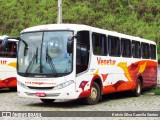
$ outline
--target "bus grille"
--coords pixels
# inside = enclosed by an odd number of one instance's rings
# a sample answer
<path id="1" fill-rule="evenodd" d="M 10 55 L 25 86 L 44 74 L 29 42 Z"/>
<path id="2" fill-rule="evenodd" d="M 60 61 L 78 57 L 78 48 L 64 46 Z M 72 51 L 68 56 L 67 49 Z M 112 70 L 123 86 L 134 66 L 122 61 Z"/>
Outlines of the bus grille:
<path id="1" fill-rule="evenodd" d="M 46 97 L 56 97 L 60 95 L 60 93 L 50 93 L 46 94 Z M 30 96 L 36 96 L 35 93 L 32 93 L 26 92 L 24 93 Z"/>
<path id="2" fill-rule="evenodd" d="M 29 86 L 27 87 L 31 89 L 44 90 L 53 89 L 55 87 L 34 87 Z"/>

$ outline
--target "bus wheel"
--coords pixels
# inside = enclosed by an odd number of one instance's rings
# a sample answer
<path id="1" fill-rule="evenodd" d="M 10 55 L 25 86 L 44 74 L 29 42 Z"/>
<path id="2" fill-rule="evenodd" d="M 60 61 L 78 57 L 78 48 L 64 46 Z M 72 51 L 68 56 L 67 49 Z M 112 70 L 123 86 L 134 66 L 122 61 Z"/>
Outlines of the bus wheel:
<path id="1" fill-rule="evenodd" d="M 54 102 L 56 100 L 54 99 L 40 99 L 42 102 L 47 104 L 48 103 L 49 104 Z"/>
<path id="2" fill-rule="evenodd" d="M 87 98 L 85 98 L 85 103 L 90 105 L 94 105 L 95 104 L 99 102 L 97 101 L 99 101 L 101 96 L 100 93 L 100 89 L 99 85 L 95 82 L 94 82 L 91 88 L 91 93 L 89 97 Z"/>
<path id="3" fill-rule="evenodd" d="M 140 80 L 138 79 L 137 85 L 134 91 L 133 90 L 133 95 L 136 97 L 140 96 L 142 89 L 142 84 Z"/>

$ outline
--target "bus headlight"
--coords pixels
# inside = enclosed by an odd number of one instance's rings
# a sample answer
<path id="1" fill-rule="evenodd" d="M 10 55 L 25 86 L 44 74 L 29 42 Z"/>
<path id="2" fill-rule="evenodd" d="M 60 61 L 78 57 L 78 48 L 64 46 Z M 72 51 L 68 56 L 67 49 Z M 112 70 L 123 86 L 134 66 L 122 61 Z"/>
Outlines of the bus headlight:
<path id="1" fill-rule="evenodd" d="M 18 81 L 17 80 L 18 85 L 24 88 L 28 88 L 26 85 Z"/>
<path id="2" fill-rule="evenodd" d="M 53 88 L 53 90 L 60 89 L 64 88 L 72 84 L 73 83 L 75 82 L 72 80 L 65 82 L 58 85 Z"/>

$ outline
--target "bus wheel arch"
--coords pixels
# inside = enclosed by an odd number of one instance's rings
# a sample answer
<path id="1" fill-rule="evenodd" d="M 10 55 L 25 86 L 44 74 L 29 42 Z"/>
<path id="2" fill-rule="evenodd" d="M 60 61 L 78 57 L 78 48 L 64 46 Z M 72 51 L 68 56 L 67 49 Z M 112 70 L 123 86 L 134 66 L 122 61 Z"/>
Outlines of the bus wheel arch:
<path id="1" fill-rule="evenodd" d="M 96 79 L 91 83 L 95 82 L 99 85 L 100 89 L 100 95 L 104 94 L 103 93 L 103 85 L 101 79 Z"/>
<path id="2" fill-rule="evenodd" d="M 140 75 L 137 79 L 136 86 L 133 92 L 133 96 L 137 97 L 140 96 L 140 95 L 142 91 L 143 81 L 143 77 L 141 76 Z"/>
<path id="3" fill-rule="evenodd" d="M 96 78 L 96 79 L 93 80 L 90 87 L 90 93 L 89 97 L 88 97 L 84 99 L 86 104 L 93 105 L 97 103 L 98 103 L 101 98 L 102 90 L 102 84 L 101 80 Z"/>
<path id="4" fill-rule="evenodd" d="M 141 81 L 141 85 L 143 85 L 143 77 L 141 75 L 137 78 Z"/>

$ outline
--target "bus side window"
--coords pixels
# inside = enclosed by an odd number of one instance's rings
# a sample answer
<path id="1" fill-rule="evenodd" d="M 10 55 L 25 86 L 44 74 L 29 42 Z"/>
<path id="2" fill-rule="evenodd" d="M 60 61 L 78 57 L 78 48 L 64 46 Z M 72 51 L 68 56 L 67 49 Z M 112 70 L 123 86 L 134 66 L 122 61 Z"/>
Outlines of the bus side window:
<path id="1" fill-rule="evenodd" d="M 90 46 L 89 31 L 80 31 L 77 33 L 78 39 L 77 39 L 76 54 L 76 74 L 77 74 L 86 70 L 87 70 L 88 67 L 89 57 Z"/>
<path id="2" fill-rule="evenodd" d="M 100 55 L 104 56 L 107 55 L 107 40 L 106 35 L 97 33 L 92 33 L 92 39 L 93 53 L 95 55 Z"/>
<path id="3" fill-rule="evenodd" d="M 108 43 L 109 47 L 108 45 L 109 49 L 108 48 L 109 52 L 109 55 L 112 56 L 119 57 L 121 53 L 120 48 L 120 39 L 117 37 L 112 36 L 108 36 Z"/>
<path id="4" fill-rule="evenodd" d="M 122 38 L 121 41 L 121 45 L 122 57 L 131 57 L 131 41 L 128 39 L 126 39 Z"/>
<path id="5" fill-rule="evenodd" d="M 156 59 L 156 46 L 151 44 L 150 45 L 150 53 L 151 59 Z"/>
<path id="6" fill-rule="evenodd" d="M 17 46 L 16 42 L 12 41 L 13 42 L 8 41 L 6 47 L 5 56 L 11 58 L 16 58 L 17 52 Z"/>
<path id="7" fill-rule="evenodd" d="M 132 54 L 133 58 L 141 58 L 141 49 L 140 42 L 132 40 Z"/>
<path id="8" fill-rule="evenodd" d="M 147 43 L 143 43 L 142 41 L 141 46 L 142 58 L 146 59 L 150 59 L 150 53 L 149 44 Z"/>

